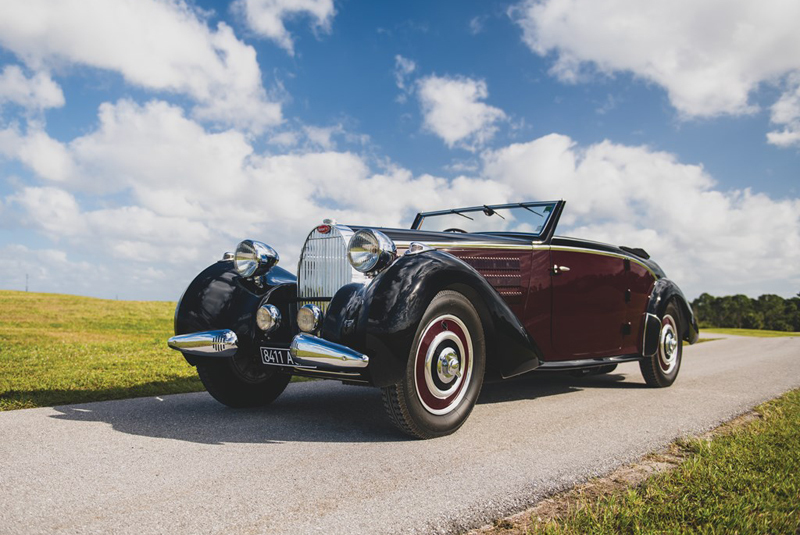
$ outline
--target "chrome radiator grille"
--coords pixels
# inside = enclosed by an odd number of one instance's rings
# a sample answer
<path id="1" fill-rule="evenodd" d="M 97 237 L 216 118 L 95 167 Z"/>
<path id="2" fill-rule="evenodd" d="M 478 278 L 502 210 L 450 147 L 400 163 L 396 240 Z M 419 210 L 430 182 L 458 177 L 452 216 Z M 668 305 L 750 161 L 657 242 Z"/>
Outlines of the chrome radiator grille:
<path id="1" fill-rule="evenodd" d="M 352 233 L 347 227 L 331 225 L 329 233 L 322 233 L 315 229 L 309 234 L 302 250 L 298 267 L 298 298 L 302 304 L 313 303 L 325 311 L 333 295 L 343 286 L 353 281 L 360 280 L 365 277 L 352 268 L 347 258 L 347 246 Z"/>

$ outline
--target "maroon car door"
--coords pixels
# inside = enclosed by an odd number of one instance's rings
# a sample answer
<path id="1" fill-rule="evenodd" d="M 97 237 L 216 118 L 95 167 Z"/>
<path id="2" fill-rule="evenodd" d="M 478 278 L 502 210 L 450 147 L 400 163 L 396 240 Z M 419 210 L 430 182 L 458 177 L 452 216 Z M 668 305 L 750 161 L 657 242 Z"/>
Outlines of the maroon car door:
<path id="1" fill-rule="evenodd" d="M 623 326 L 626 320 L 626 303 L 625 298 L 626 284 L 624 260 L 620 258 L 587 251 L 560 249 L 554 246 L 551 250 L 552 298 L 552 318 L 551 329 L 555 360 L 567 360 L 618 355 L 622 346 Z"/>

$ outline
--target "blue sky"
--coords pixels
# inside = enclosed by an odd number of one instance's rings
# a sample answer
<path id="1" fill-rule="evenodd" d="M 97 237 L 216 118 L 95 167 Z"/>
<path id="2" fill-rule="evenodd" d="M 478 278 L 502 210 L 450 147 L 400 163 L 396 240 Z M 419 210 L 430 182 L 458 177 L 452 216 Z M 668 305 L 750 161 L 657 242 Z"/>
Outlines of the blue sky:
<path id="1" fill-rule="evenodd" d="M 0 289 L 23 289 L 27 272 L 31 290 L 127 299 L 176 299 L 194 274 L 245 237 L 273 244 L 291 271 L 305 234 L 325 216 L 356 224 L 408 226 L 416 211 L 491 202 L 562 198 L 568 202 L 561 233 L 647 248 L 691 298 L 702 292 L 795 295 L 800 289 L 800 39 L 792 22 L 800 19 L 797 2 L 780 0 L 679 2 L 574 0 L 393 2 L 310 0 L 241 0 L 233 2 L 33 0 L 0 9 Z"/>

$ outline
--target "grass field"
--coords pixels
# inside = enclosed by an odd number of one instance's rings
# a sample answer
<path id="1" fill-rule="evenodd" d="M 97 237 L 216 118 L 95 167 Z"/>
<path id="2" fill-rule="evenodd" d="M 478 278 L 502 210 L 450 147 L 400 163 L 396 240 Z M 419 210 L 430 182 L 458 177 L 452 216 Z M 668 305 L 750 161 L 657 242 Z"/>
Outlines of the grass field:
<path id="1" fill-rule="evenodd" d="M 701 328 L 701 333 L 722 334 L 726 334 L 743 336 L 762 337 L 800 337 L 800 332 L 775 331 L 765 330 L 746 329 L 724 328 Z"/>
<path id="2" fill-rule="evenodd" d="M 204 390 L 195 372 L 180 355 L 166 346 L 166 340 L 172 333 L 175 304 L 170 302 L 148 302 L 114 301 L 64 295 L 0 291 L 0 410 L 4 410 L 154 395 Z"/>
<path id="3" fill-rule="evenodd" d="M 521 522 L 498 521 L 496 526 L 483 535 L 542 534 L 676 533 L 800 533 L 800 454 L 800 389 L 755 408 L 760 417 L 745 425 L 732 426 L 711 440 L 697 438 L 678 442 L 674 446 L 685 460 L 673 470 L 653 477 L 638 487 L 615 492 L 598 498 L 586 498 L 581 495 L 567 506 L 567 512 L 545 521 L 533 517 Z"/>

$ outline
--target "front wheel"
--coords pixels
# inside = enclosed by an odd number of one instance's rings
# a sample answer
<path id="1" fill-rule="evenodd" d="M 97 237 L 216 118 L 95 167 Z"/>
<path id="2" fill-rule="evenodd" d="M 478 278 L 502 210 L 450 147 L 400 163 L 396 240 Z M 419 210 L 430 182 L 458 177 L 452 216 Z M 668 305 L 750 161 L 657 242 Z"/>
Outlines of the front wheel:
<path id="1" fill-rule="evenodd" d="M 640 361 L 640 369 L 647 385 L 653 387 L 666 387 L 671 385 L 677 377 L 680 368 L 682 357 L 682 347 L 680 317 L 680 313 L 675 303 L 671 302 L 667 306 L 662 318 L 657 351 L 652 357 L 648 357 Z"/>
<path id="2" fill-rule="evenodd" d="M 256 370 L 251 366 L 243 366 L 235 357 L 221 362 L 198 364 L 196 368 L 201 381 L 211 396 L 224 405 L 234 408 L 258 407 L 268 405 L 282 393 L 291 379 L 290 375 L 273 371 Z"/>
<path id="3" fill-rule="evenodd" d="M 407 363 L 405 377 L 400 383 L 383 388 L 384 405 L 395 426 L 405 433 L 418 438 L 432 438 L 451 434 L 461 427 L 471 412 L 481 390 L 485 366 L 485 343 L 482 325 L 478 313 L 466 297 L 458 292 L 446 290 L 437 294 L 431 302 L 419 323 Z"/>

